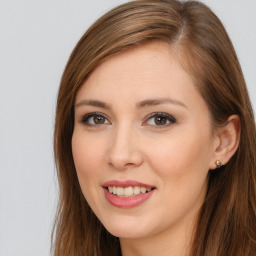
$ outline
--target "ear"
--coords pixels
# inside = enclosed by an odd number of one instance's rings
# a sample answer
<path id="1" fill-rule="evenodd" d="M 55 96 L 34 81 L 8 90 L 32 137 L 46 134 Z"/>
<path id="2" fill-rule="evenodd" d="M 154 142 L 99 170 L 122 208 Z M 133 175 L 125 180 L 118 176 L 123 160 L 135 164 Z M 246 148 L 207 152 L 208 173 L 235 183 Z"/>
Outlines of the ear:
<path id="1" fill-rule="evenodd" d="M 241 128 L 240 124 L 240 120 L 239 116 L 235 115 L 231 115 L 228 119 L 224 127 L 218 128 L 217 128 L 215 140 L 214 145 L 214 151 L 213 158 L 211 162 L 210 169 L 215 169 L 219 166 L 216 165 L 216 161 L 219 160 L 223 166 L 224 165 L 227 164 L 231 158 L 235 153 L 239 145 L 240 139 L 240 132 Z"/>

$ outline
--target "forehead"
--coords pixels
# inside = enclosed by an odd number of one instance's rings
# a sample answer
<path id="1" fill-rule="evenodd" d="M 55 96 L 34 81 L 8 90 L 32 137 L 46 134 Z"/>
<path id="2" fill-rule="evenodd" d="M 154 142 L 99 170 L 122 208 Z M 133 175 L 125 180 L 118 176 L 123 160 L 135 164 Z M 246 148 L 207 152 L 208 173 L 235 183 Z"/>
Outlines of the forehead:
<path id="1" fill-rule="evenodd" d="M 77 95 L 77 100 L 79 100 L 81 94 L 95 97 L 96 95 L 101 96 L 110 94 L 110 92 L 115 93 L 129 93 L 138 95 L 143 94 L 145 97 L 149 93 L 161 94 L 162 93 L 175 94 L 178 89 L 182 95 L 183 90 L 195 90 L 192 78 L 183 68 L 173 53 L 169 44 L 160 42 L 155 42 L 139 46 L 122 52 L 112 56 L 105 61 L 94 70 L 82 86 Z"/>
<path id="2" fill-rule="evenodd" d="M 210 114 L 206 102 L 198 91 L 190 74 L 186 72 L 180 63 L 175 57 L 170 49 L 169 45 L 163 44 L 155 43 L 133 48 L 128 51 L 122 52 L 112 56 L 95 69 L 79 90 L 77 94 L 75 104 L 77 106 L 84 102 L 101 102 L 101 106 L 105 105 L 115 114 L 121 115 L 126 114 L 136 114 L 141 104 L 148 101 L 163 99 L 169 101 L 182 103 L 169 105 L 168 110 L 172 112 L 177 110 L 178 105 L 185 105 L 182 111 L 186 111 L 189 119 L 193 119 L 201 124 L 209 125 L 210 121 Z M 161 105 L 157 111 L 164 111 L 165 106 Z"/>

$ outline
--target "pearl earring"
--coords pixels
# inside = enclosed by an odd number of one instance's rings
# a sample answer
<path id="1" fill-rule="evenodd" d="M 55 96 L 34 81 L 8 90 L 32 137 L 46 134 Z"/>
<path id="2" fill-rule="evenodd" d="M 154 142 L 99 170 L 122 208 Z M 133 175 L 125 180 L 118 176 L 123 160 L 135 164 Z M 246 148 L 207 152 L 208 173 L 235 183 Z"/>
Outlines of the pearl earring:
<path id="1" fill-rule="evenodd" d="M 219 168 L 223 165 L 222 164 L 221 161 L 217 160 L 215 163 L 218 169 Z"/>

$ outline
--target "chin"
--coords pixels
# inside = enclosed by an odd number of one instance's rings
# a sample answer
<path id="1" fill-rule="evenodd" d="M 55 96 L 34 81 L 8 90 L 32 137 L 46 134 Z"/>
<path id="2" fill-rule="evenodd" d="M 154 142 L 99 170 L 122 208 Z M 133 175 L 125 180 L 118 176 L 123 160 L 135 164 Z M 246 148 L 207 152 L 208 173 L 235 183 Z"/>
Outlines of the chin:
<path id="1" fill-rule="evenodd" d="M 144 232 L 136 230 L 132 230 L 132 229 L 128 227 L 126 228 L 119 228 L 121 227 L 114 228 L 116 227 L 108 229 L 107 229 L 109 233 L 116 237 L 124 239 L 137 239 L 143 237 L 144 237 Z"/>
<path id="2" fill-rule="evenodd" d="M 144 237 L 147 233 L 148 235 L 149 230 L 145 230 L 145 227 L 139 223 L 134 220 L 122 220 L 124 221 L 119 220 L 117 221 L 108 221 L 107 223 L 103 223 L 104 227 L 106 228 L 108 232 L 114 236 L 121 238 L 133 239 L 138 238 Z"/>

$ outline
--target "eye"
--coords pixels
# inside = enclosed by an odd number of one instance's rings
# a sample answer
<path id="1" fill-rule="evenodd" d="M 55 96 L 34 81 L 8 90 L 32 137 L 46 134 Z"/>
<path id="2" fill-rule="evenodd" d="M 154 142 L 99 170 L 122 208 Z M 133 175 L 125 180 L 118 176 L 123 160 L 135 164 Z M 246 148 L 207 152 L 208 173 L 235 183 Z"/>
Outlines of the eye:
<path id="1" fill-rule="evenodd" d="M 110 123 L 106 117 L 103 114 L 99 113 L 90 113 L 82 117 L 81 122 L 86 125 L 91 126 L 101 125 L 108 124 Z"/>
<path id="2" fill-rule="evenodd" d="M 142 124 L 144 125 L 157 126 L 161 126 L 165 127 L 176 122 L 176 119 L 172 116 L 166 113 L 153 113 L 148 116 L 147 115 L 146 121 Z"/>

